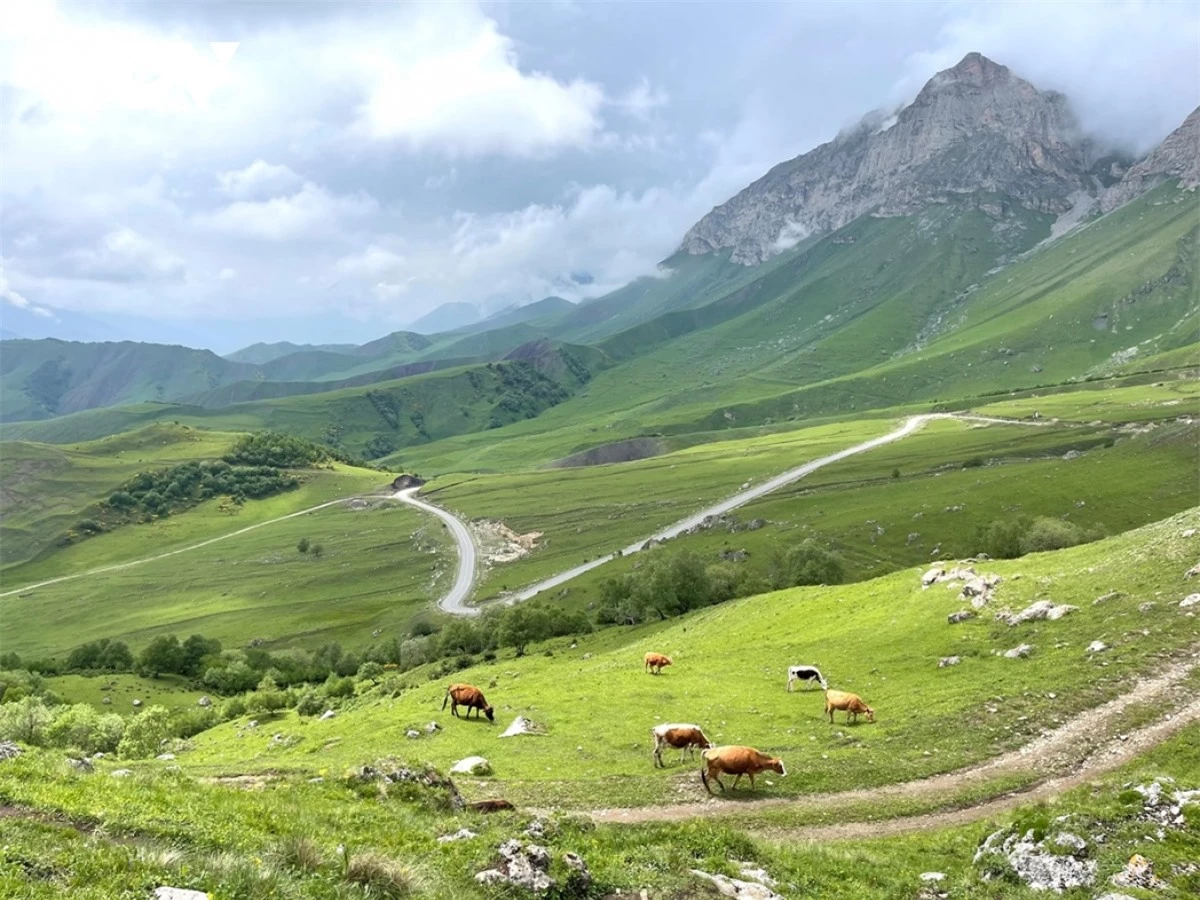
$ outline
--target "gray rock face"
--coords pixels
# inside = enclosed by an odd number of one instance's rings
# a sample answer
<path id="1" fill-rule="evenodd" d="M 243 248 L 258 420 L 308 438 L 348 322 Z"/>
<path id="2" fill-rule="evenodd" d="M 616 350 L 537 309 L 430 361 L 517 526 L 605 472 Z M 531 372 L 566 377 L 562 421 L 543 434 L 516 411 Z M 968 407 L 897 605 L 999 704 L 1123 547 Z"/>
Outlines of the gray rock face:
<path id="1" fill-rule="evenodd" d="M 1002 830 L 989 835 L 977 851 L 974 858 L 975 865 L 984 867 L 983 880 L 990 880 L 998 863 L 1011 869 L 1021 881 L 1034 890 L 1051 890 L 1056 892 L 1094 885 L 1097 866 L 1096 861 L 1083 858 L 1087 848 L 1086 842 L 1074 835 L 1062 833 L 1051 839 L 1034 842 L 1032 832 L 1019 836 Z"/>
<path id="2" fill-rule="evenodd" d="M 1087 146 L 1062 94 L 1042 91 L 979 53 L 970 53 L 953 68 L 935 74 L 912 103 L 891 117 L 876 112 L 828 143 L 780 165 L 704 217 L 686 234 L 680 249 L 692 255 L 731 249 L 733 261 L 752 266 L 812 233 L 832 231 L 869 212 L 881 215 L 904 215 L 948 196 L 979 191 L 1000 192 L 1031 208 L 1060 214 L 1071 207 L 1068 194 L 1092 188 Z"/>
<path id="3" fill-rule="evenodd" d="M 478 872 L 475 877 L 476 881 L 485 885 L 514 885 L 535 893 L 543 893 L 554 887 L 555 882 L 548 874 L 550 859 L 548 851 L 539 845 L 531 844 L 525 849 L 516 839 L 507 841 L 498 848 L 501 859 L 500 864 L 495 868 Z"/>
<path id="4" fill-rule="evenodd" d="M 1106 213 L 1152 189 L 1162 182 L 1171 178 L 1179 178 L 1181 187 L 1191 189 L 1200 185 L 1200 106 L 1146 158 L 1129 169 L 1118 183 L 1107 189 L 1100 198 L 1101 209 Z"/>

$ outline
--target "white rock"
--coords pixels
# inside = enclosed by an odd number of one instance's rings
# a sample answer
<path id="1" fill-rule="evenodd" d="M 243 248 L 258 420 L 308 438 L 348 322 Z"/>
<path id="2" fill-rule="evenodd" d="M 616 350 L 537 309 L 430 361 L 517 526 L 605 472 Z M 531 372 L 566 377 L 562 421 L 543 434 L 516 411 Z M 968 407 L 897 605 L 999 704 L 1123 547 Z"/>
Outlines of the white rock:
<path id="1" fill-rule="evenodd" d="M 110 773 L 111 777 L 118 778 L 131 776 L 133 774 L 132 770 L 126 769 L 118 769 Z"/>
<path id="2" fill-rule="evenodd" d="M 417 739 L 421 737 L 421 733 L 412 729 L 406 730 L 406 737 L 409 739 Z"/>
<path id="3" fill-rule="evenodd" d="M 938 668 L 953 666 L 960 664 L 961 660 L 960 656 L 951 656 L 939 659 Z"/>
<path id="4" fill-rule="evenodd" d="M 212 701 L 207 695 L 199 698 L 196 704 L 201 707 L 207 708 L 212 706 Z"/>
<path id="5" fill-rule="evenodd" d="M 491 774 L 492 770 L 489 761 L 485 758 L 481 756 L 470 756 L 455 763 L 450 770 L 450 774 L 484 775 Z"/>
<path id="6" fill-rule="evenodd" d="M 1200 593 L 1193 593 L 1184 598 L 1179 605 L 1182 608 L 1189 608 L 1198 604 L 1200 604 Z"/>
<path id="7" fill-rule="evenodd" d="M 195 890 L 165 886 L 161 886 L 155 889 L 154 900 L 209 900 L 209 895 L 205 892 Z"/>
<path id="8" fill-rule="evenodd" d="M 319 721 L 323 721 L 331 719 L 336 716 L 336 712 L 332 709 L 328 709 L 319 717 Z"/>
<path id="9" fill-rule="evenodd" d="M 946 877 L 945 873 L 937 872 L 926 872 L 919 875 L 920 880 L 931 883 L 939 882 L 945 879 Z"/>
<path id="10" fill-rule="evenodd" d="M 702 871 L 693 869 L 691 873 L 696 876 L 711 882 L 722 896 L 738 898 L 742 900 L 784 900 L 781 896 L 764 884 L 733 879 L 723 875 L 706 873 Z"/>
<path id="11" fill-rule="evenodd" d="M 1018 613 L 1002 612 L 997 613 L 995 619 L 1005 622 L 1011 627 L 1028 621 L 1045 620 L 1056 620 L 1078 609 L 1078 607 L 1067 605 L 1057 605 L 1048 600 L 1040 600 Z"/>
<path id="12" fill-rule="evenodd" d="M 131 704 L 136 708 L 142 706 L 143 702 L 141 699 L 134 699 Z"/>
<path id="13" fill-rule="evenodd" d="M 438 838 L 438 843 L 446 843 L 472 839 L 479 835 L 467 828 L 463 828 L 458 831 L 451 834 L 443 835 Z"/>
<path id="14" fill-rule="evenodd" d="M 535 735 L 543 735 L 547 732 L 544 727 L 523 716 L 518 716 L 506 730 L 499 737 L 504 738 L 526 734 Z"/>
<path id="15" fill-rule="evenodd" d="M 1027 658 L 1034 649 L 1032 645 L 1022 643 L 1016 647 L 1004 652 L 1005 658 Z"/>
<path id="16" fill-rule="evenodd" d="M 1181 536 L 1185 538 L 1190 538 L 1197 534 L 1197 529 L 1191 528 L 1183 531 Z"/>
<path id="17" fill-rule="evenodd" d="M 159 754 L 155 759 L 162 761 L 170 761 L 176 758 L 174 754 L 169 752 L 167 753 Z"/>
<path id="18" fill-rule="evenodd" d="M 1095 640 L 1088 645 L 1086 649 L 1086 653 L 1098 653 L 1103 652 L 1109 649 L 1109 646 L 1102 641 L 1098 640 Z"/>

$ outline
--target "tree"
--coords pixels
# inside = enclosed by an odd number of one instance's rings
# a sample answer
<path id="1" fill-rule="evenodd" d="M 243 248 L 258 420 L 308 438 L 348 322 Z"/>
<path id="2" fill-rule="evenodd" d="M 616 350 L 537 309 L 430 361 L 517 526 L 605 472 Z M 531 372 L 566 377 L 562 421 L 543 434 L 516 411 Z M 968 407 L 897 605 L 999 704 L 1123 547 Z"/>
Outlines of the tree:
<path id="1" fill-rule="evenodd" d="M 220 641 L 216 639 L 207 639 L 197 634 L 189 637 L 181 645 L 180 673 L 189 676 L 195 676 L 203 670 L 205 662 L 220 655 L 222 648 Z"/>
<path id="2" fill-rule="evenodd" d="M 358 668 L 357 677 L 361 680 L 368 680 L 375 682 L 383 675 L 383 667 L 379 662 L 369 661 L 364 663 Z"/>
<path id="3" fill-rule="evenodd" d="M 310 550 L 310 540 L 306 537 L 302 537 L 297 544 L 298 553 L 305 554 Z"/>
<path id="4" fill-rule="evenodd" d="M 46 730 L 52 721 L 52 714 L 40 697 L 34 696 L 27 696 L 17 701 L 0 706 L 0 740 L 18 741 L 35 746 L 40 746 L 44 743 Z"/>
<path id="5" fill-rule="evenodd" d="M 156 678 L 162 673 L 175 674 L 182 670 L 184 658 L 183 649 L 175 635 L 161 635 L 152 640 L 138 658 L 137 667 L 138 673 Z"/>
<path id="6" fill-rule="evenodd" d="M 253 688 L 259 678 L 259 674 L 240 659 L 227 665 L 209 667 L 204 673 L 201 680 L 204 685 L 219 693 L 228 695 L 242 692 Z"/>
<path id="7" fill-rule="evenodd" d="M 313 544 L 310 549 L 310 554 L 315 558 L 320 558 L 324 552 L 324 547 L 320 544 Z"/>
<path id="8" fill-rule="evenodd" d="M 132 718 L 126 726 L 124 734 L 118 746 L 118 752 L 121 757 L 128 759 L 144 758 L 156 755 L 165 740 L 171 737 L 170 713 L 165 707 L 154 704 Z"/>
<path id="9" fill-rule="evenodd" d="M 250 711 L 265 713 L 273 713 L 290 705 L 291 699 L 286 691 L 281 690 L 273 676 L 269 672 L 260 681 L 255 691 L 247 700 L 247 706 Z"/>
<path id="10" fill-rule="evenodd" d="M 1046 517 L 1036 518 L 1019 540 L 1022 554 L 1062 549 L 1087 541 L 1091 538 L 1079 526 L 1063 520 Z"/>
<path id="11" fill-rule="evenodd" d="M 840 557 L 835 553 L 819 546 L 814 540 L 808 539 L 783 554 L 777 554 L 772 563 L 771 581 L 773 587 L 777 589 L 800 585 L 839 584 L 844 578 L 844 567 Z"/>

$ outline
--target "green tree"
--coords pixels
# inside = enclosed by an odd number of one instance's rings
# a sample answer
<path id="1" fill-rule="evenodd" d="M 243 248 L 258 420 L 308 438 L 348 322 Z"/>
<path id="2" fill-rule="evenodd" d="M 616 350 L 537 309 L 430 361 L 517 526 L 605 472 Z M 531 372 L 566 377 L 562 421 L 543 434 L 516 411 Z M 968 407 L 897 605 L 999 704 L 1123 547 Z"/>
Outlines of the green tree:
<path id="1" fill-rule="evenodd" d="M 1062 549 L 1085 542 L 1091 538 L 1079 526 L 1063 520 L 1046 517 L 1039 517 L 1034 520 L 1025 533 L 1021 536 L 1020 543 L 1022 554 Z"/>
<path id="2" fill-rule="evenodd" d="M 138 657 L 137 666 L 138 673 L 156 678 L 163 673 L 172 674 L 182 672 L 184 657 L 183 649 L 175 635 L 160 635 L 152 640 Z"/>
<path id="3" fill-rule="evenodd" d="M 323 555 L 324 551 L 323 545 L 318 543 L 311 546 L 309 553 L 315 558 L 319 558 Z"/>
<path id="4" fill-rule="evenodd" d="M 40 696 L 27 696 L 15 702 L 0 705 L 0 740 L 17 741 L 35 746 L 44 746 L 47 731 L 53 718 L 51 713 Z"/>
<path id="5" fill-rule="evenodd" d="M 844 565 L 837 554 L 822 547 L 810 538 L 785 553 L 776 555 L 772 562 L 771 571 L 772 586 L 777 589 L 803 585 L 829 585 L 841 583 L 844 578 Z"/>
<path id="6" fill-rule="evenodd" d="M 118 746 L 118 753 L 122 758 L 131 759 L 147 758 L 158 754 L 163 743 L 172 735 L 169 710 L 160 705 L 154 705 L 147 708 L 132 718 L 128 723 Z"/>
<path id="7" fill-rule="evenodd" d="M 375 683 L 382 676 L 384 670 L 382 664 L 373 661 L 364 662 L 358 669 L 357 676 L 360 680 L 369 680 Z"/>
<path id="8" fill-rule="evenodd" d="M 297 549 L 300 554 L 307 554 L 310 548 L 310 540 L 306 537 L 302 537 L 297 544 Z"/>
<path id="9" fill-rule="evenodd" d="M 179 673 L 189 676 L 195 676 L 203 670 L 205 662 L 220 656 L 222 648 L 220 641 L 216 639 L 209 639 L 197 634 L 187 638 L 181 645 L 181 657 Z"/>

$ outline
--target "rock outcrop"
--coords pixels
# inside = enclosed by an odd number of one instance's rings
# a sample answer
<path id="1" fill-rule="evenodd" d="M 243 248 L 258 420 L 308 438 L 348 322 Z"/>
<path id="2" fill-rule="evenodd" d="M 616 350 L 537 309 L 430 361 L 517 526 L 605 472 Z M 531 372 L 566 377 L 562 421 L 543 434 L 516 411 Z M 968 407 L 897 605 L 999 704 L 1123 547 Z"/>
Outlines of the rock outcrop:
<path id="1" fill-rule="evenodd" d="M 1042 91 L 979 53 L 970 53 L 954 67 L 934 75 L 911 104 L 891 116 L 875 112 L 835 139 L 777 167 L 699 221 L 685 236 L 680 250 L 694 255 L 732 249 L 732 260 L 752 266 L 810 234 L 833 231 L 864 214 L 901 215 L 946 198 L 979 191 L 1000 193 L 1028 207 L 1059 214 L 1072 207 L 1069 194 L 1096 189 L 1088 172 L 1090 151 L 1062 94 Z"/>
<path id="2" fill-rule="evenodd" d="M 1200 106 L 1153 151 L 1143 160 L 1130 168 L 1118 183 L 1107 189 L 1100 197 L 1101 211 L 1108 212 L 1147 192 L 1168 179 L 1179 178 L 1180 187 L 1190 189 L 1200 186 Z"/>

